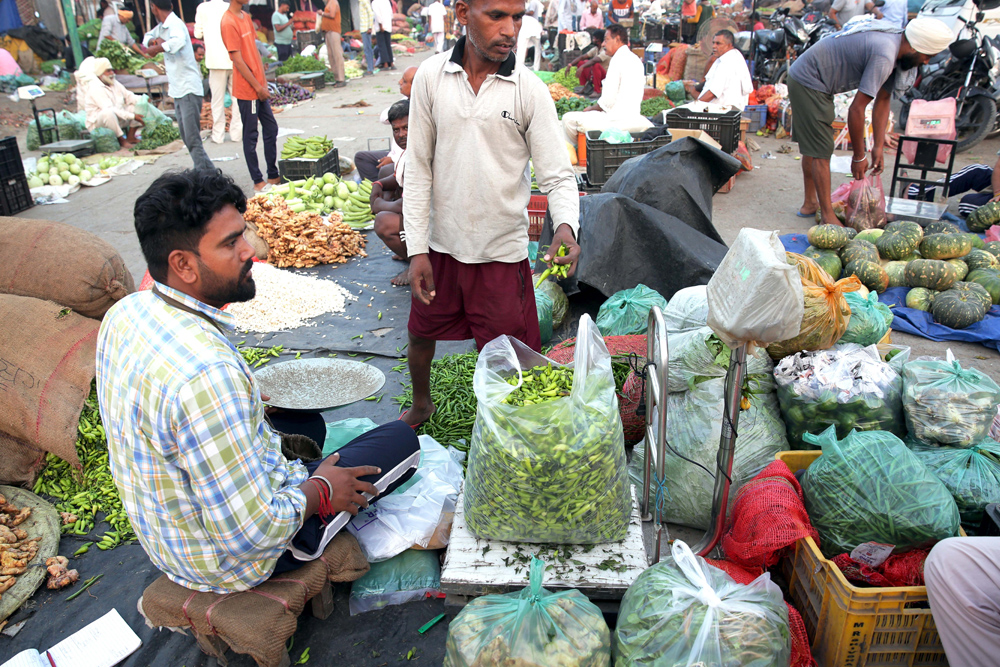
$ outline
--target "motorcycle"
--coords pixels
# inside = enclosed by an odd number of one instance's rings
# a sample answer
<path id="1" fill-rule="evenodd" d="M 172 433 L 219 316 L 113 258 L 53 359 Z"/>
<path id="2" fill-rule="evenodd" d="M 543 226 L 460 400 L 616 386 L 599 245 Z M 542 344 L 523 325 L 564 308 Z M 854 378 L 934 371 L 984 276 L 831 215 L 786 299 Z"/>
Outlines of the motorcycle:
<path id="1" fill-rule="evenodd" d="M 965 24 L 963 29 L 970 37 L 957 40 L 950 45 L 948 51 L 938 55 L 921 68 L 913 88 L 903 95 L 900 123 L 905 127 L 910 105 L 914 99 L 935 100 L 956 97 L 956 112 L 957 152 L 967 151 L 999 128 L 998 105 L 1000 98 L 1000 40 L 983 35 L 976 25 L 985 18 L 984 11 L 1000 7 L 1000 0 L 977 0 L 976 5 L 979 9 L 972 21 L 957 17 Z"/>
<path id="2" fill-rule="evenodd" d="M 768 30 L 758 30 L 751 35 L 751 31 L 741 31 L 736 36 L 736 45 L 747 59 L 751 60 L 751 38 L 755 47 L 755 69 L 753 73 L 754 79 L 766 84 L 784 83 L 787 77 L 787 71 L 791 62 L 827 34 L 835 32 L 837 28 L 830 19 L 824 18 L 808 26 L 798 17 L 790 16 L 788 8 L 780 8 L 772 14 L 770 21 L 774 29 Z"/>

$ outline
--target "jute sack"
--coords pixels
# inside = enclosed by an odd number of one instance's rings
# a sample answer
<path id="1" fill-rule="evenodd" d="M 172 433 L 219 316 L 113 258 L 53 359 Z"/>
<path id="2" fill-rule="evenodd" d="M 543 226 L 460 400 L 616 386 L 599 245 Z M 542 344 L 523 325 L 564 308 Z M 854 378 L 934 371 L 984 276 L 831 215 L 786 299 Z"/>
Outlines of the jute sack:
<path id="1" fill-rule="evenodd" d="M 27 297 L 0 294 L 0 430 L 35 447 L 55 454 L 74 465 L 80 465 L 75 450 L 80 415 L 94 377 L 97 335 L 100 323 L 96 320 L 83 317 L 56 303 Z"/>
<path id="2" fill-rule="evenodd" d="M 33 485 L 44 462 L 45 452 L 38 449 L 26 442 L 13 437 L 5 433 L 0 432 L 0 484 L 21 485 L 28 487 Z"/>
<path id="3" fill-rule="evenodd" d="M 112 246 L 91 233 L 64 223 L 0 216 L 0 293 L 50 300 L 87 317 L 100 319 L 114 303 L 135 290 L 134 282 L 121 257 Z"/>

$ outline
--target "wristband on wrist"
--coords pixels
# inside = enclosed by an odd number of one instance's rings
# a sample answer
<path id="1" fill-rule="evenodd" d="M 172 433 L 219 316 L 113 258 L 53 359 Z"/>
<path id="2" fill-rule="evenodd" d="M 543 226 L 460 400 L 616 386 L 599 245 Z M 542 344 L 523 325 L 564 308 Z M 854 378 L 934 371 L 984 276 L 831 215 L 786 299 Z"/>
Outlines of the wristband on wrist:
<path id="1" fill-rule="evenodd" d="M 852 162 L 857 163 L 867 160 L 867 154 L 860 159 L 852 159 Z"/>
<path id="2" fill-rule="evenodd" d="M 327 523 L 326 517 L 332 517 L 335 513 L 331 504 L 332 486 L 327 479 L 317 476 L 312 476 L 307 481 L 312 482 L 319 493 L 320 499 L 317 513 L 322 524 L 326 527 Z M 326 489 L 330 491 L 329 495 L 324 495 L 324 482 Z"/>

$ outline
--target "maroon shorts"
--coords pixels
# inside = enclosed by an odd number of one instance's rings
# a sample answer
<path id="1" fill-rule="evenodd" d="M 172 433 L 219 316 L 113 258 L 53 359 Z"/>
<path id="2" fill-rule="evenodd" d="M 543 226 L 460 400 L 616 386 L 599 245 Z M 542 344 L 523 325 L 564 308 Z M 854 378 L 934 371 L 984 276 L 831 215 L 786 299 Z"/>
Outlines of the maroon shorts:
<path id="1" fill-rule="evenodd" d="M 534 350 L 540 350 L 541 343 L 532 278 L 531 266 L 528 259 L 515 263 L 493 262 L 467 265 L 449 255 L 430 250 L 428 256 L 432 267 L 436 294 L 430 305 L 425 305 L 413 296 L 407 330 L 415 337 L 432 340 L 466 340 L 473 337 L 480 351 L 485 344 L 503 334 L 517 338 Z"/>

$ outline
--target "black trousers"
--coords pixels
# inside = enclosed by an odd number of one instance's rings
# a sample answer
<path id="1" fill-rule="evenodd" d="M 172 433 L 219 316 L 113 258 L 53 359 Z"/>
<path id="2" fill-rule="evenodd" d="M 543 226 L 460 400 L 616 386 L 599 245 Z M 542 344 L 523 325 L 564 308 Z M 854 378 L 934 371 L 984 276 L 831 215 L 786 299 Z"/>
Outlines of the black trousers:
<path id="1" fill-rule="evenodd" d="M 245 159 L 253 182 L 258 184 L 264 180 L 260 168 L 257 154 L 258 126 L 258 119 L 262 129 L 264 145 L 264 153 L 267 169 L 267 178 L 271 180 L 279 178 L 276 142 L 278 131 L 278 127 L 268 100 L 236 100 L 243 124 L 243 146 Z"/>
<path id="2" fill-rule="evenodd" d="M 387 31 L 380 31 L 376 33 L 376 38 L 379 54 L 379 59 L 381 63 L 381 67 L 388 67 L 393 65 L 393 54 L 391 42 L 391 34 Z"/>
<path id="3" fill-rule="evenodd" d="M 277 58 L 279 62 L 285 62 L 292 54 L 292 44 L 276 44 Z"/>

